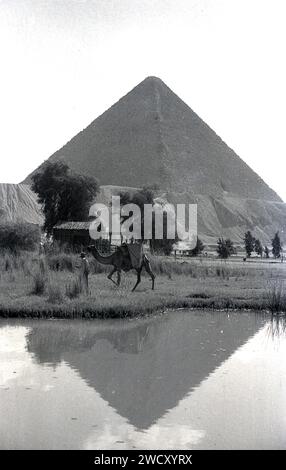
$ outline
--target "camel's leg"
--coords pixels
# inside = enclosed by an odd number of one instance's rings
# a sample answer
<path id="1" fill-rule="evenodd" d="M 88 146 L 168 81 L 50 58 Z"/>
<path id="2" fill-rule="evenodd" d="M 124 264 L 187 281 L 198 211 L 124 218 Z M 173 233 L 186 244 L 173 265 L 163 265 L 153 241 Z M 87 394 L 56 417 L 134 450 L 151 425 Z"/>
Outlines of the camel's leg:
<path id="1" fill-rule="evenodd" d="M 112 271 L 110 273 L 107 277 L 108 279 L 112 281 L 115 285 L 119 285 L 112 279 L 113 274 L 117 271 L 117 268 L 115 267 L 113 267 Z"/>
<path id="2" fill-rule="evenodd" d="M 144 265 L 146 272 L 150 275 L 152 282 L 152 290 L 154 290 L 155 275 L 152 270 L 151 267 L 151 265 L 149 260 L 146 256 L 144 259 Z"/>
<path id="3" fill-rule="evenodd" d="M 121 272 L 119 271 L 117 271 L 117 285 L 119 288 L 121 281 Z"/>
<path id="4" fill-rule="evenodd" d="M 139 270 L 137 270 L 137 281 L 133 289 L 132 288 L 132 292 L 134 292 L 136 288 L 141 281 L 141 269 Z"/>

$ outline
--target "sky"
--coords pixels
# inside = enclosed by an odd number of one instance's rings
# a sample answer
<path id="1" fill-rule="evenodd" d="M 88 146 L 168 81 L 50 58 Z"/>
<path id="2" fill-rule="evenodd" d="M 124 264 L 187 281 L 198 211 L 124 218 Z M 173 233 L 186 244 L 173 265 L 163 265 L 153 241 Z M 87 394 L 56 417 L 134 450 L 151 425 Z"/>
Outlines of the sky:
<path id="1" fill-rule="evenodd" d="M 286 187 L 284 183 L 286 172 L 285 153 L 286 66 L 285 55 L 286 33 L 286 0 L 0 0 L 0 170 L 0 182 L 19 183 L 43 161 L 146 77 L 151 75 L 159 77 L 178 95 L 255 171 L 286 201 Z"/>

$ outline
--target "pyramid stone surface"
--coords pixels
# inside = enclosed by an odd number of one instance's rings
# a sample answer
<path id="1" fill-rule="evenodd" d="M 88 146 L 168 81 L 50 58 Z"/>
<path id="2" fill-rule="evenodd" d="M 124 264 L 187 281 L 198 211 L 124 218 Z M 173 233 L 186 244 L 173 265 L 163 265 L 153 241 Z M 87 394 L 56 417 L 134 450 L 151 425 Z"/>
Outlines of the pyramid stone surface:
<path id="1" fill-rule="evenodd" d="M 187 189 L 197 194 L 204 194 L 216 196 L 229 192 L 244 197 L 261 198 L 266 200 L 279 201 L 279 197 L 178 97 L 159 78 L 149 77 L 142 82 L 92 123 L 52 156 L 52 160 L 63 158 L 71 167 L 80 172 L 97 176 L 101 185 L 112 185 L 140 187 L 148 183 L 158 183 L 161 187 L 178 191 Z"/>
<path id="2" fill-rule="evenodd" d="M 97 177 L 101 185 L 140 187 L 154 183 L 158 185 L 168 201 L 174 203 L 182 203 L 195 202 L 199 204 L 199 232 L 209 239 L 224 235 L 239 239 L 245 229 L 252 229 L 265 240 L 273 235 L 273 229 L 281 229 L 282 220 L 286 214 L 285 206 L 277 194 L 242 160 L 195 113 L 157 77 L 148 77 L 49 158 L 53 161 L 63 159 L 72 168 L 81 173 Z M 30 174 L 24 182 L 30 183 Z"/>

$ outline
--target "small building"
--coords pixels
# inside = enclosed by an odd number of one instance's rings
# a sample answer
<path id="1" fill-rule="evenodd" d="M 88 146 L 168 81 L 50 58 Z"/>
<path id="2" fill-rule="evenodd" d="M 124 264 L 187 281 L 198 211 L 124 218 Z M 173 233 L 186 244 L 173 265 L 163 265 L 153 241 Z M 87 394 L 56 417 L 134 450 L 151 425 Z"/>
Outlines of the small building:
<path id="1" fill-rule="evenodd" d="M 71 246 L 76 249 L 83 249 L 89 245 L 96 245 L 99 250 L 104 253 L 112 252 L 111 239 L 111 234 L 106 238 L 102 238 L 95 240 L 91 238 L 89 232 L 91 221 L 69 221 L 65 222 L 61 222 L 57 224 L 53 228 L 53 239 L 57 241 L 60 244 L 66 244 Z"/>
<path id="2" fill-rule="evenodd" d="M 95 245 L 100 252 L 105 253 L 110 253 L 123 243 L 133 243 L 133 241 L 127 240 L 121 235 L 119 239 L 117 236 L 112 237 L 112 233 L 105 232 L 103 237 L 98 238 L 96 240 L 90 237 L 90 227 L 92 220 L 87 221 L 69 221 L 57 223 L 53 228 L 53 240 L 57 241 L 60 244 L 64 244 L 69 245 L 75 249 L 80 250 L 85 248 L 90 245 Z M 144 242 L 144 248 L 145 252 L 150 250 L 149 244 Z"/>
<path id="3" fill-rule="evenodd" d="M 61 222 L 55 225 L 53 229 L 53 238 L 61 244 L 65 243 L 74 246 L 87 246 L 92 243 L 92 238 L 91 240 L 89 232 L 90 222 L 88 221 L 80 221 L 76 222 L 72 221 L 65 222 Z"/>
<path id="4" fill-rule="evenodd" d="M 190 243 L 183 241 L 177 241 L 173 246 L 172 252 L 176 255 L 186 256 L 190 256 L 192 251 L 192 250 L 190 247 Z"/>

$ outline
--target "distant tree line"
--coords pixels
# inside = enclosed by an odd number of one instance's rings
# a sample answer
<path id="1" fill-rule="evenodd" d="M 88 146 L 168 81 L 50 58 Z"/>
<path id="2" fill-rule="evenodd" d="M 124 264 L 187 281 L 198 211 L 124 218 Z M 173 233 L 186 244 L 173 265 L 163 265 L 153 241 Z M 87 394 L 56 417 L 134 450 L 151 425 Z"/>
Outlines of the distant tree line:
<path id="1" fill-rule="evenodd" d="M 270 256 L 270 250 L 267 245 L 263 246 L 260 240 L 252 235 L 251 231 L 247 231 L 244 236 L 244 247 L 247 257 L 250 258 L 253 252 L 259 256 L 269 258 Z M 225 259 L 236 253 L 236 250 L 233 243 L 230 239 L 219 238 L 217 242 L 217 252 L 219 257 Z M 275 235 L 271 241 L 272 249 L 272 254 L 276 259 L 281 257 L 283 247 L 278 231 Z"/>
<path id="2" fill-rule="evenodd" d="M 252 253 L 254 252 L 258 255 L 262 257 L 263 253 L 267 259 L 270 255 L 270 249 L 266 246 L 263 247 L 260 240 L 254 237 L 250 231 L 246 231 L 244 238 L 244 245 L 247 257 L 251 257 Z M 274 237 L 271 241 L 272 251 L 274 258 L 280 258 L 282 252 L 283 246 L 278 232 L 276 232 Z"/>

